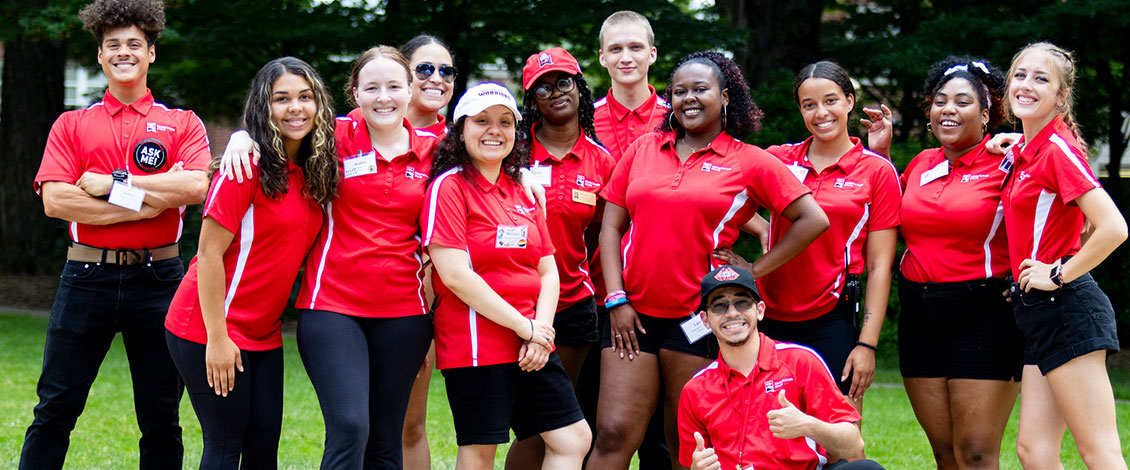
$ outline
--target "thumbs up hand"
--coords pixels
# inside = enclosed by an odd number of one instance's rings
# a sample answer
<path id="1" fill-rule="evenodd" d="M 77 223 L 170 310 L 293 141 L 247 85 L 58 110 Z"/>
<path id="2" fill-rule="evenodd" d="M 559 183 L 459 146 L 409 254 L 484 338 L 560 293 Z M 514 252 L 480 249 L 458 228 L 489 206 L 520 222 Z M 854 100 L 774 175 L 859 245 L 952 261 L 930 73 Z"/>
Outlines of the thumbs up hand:
<path id="1" fill-rule="evenodd" d="M 695 449 L 692 455 L 692 463 L 691 470 L 721 470 L 721 465 L 719 460 L 712 447 L 710 448 L 705 447 L 705 443 L 702 434 L 696 431 L 694 434 L 695 442 Z"/>
<path id="2" fill-rule="evenodd" d="M 775 437 L 783 439 L 792 439 L 808 435 L 807 429 L 813 418 L 801 411 L 790 402 L 786 396 L 784 389 L 778 393 L 778 401 L 781 406 L 780 409 L 772 410 L 767 413 L 767 417 L 769 424 L 769 429 Z"/>

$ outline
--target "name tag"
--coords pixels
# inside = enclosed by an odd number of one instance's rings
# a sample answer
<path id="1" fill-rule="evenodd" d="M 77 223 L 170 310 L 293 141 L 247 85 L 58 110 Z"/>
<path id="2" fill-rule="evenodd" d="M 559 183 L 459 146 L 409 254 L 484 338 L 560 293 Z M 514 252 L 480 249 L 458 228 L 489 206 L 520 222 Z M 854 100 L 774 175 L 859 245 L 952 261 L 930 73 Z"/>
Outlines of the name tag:
<path id="1" fill-rule="evenodd" d="M 145 197 L 145 190 L 139 187 L 134 187 L 127 183 L 115 181 L 112 185 L 111 191 L 109 195 L 108 202 L 121 207 L 135 211 L 140 211 Z"/>
<path id="2" fill-rule="evenodd" d="M 518 226 L 500 225 L 497 228 L 496 243 L 496 248 L 525 248 L 527 245 L 528 226 L 524 225 Z"/>
<path id="3" fill-rule="evenodd" d="M 343 163 L 344 171 L 344 178 L 350 178 L 377 173 L 377 165 L 375 157 L 375 152 L 371 151 L 352 158 L 345 159 Z"/>
<path id="4" fill-rule="evenodd" d="M 697 314 L 692 314 L 691 318 L 681 323 L 680 325 L 689 343 L 694 343 L 712 332 L 702 321 Z"/>
<path id="5" fill-rule="evenodd" d="M 552 185 L 552 167 L 547 165 L 542 165 L 536 164 L 530 167 L 530 171 L 533 175 L 537 183 L 547 187 Z"/>
<path id="6" fill-rule="evenodd" d="M 572 201 L 592 206 L 595 206 L 597 202 L 597 196 L 595 193 L 573 189 L 572 192 Z"/>
<path id="7" fill-rule="evenodd" d="M 949 164 L 948 160 L 943 160 L 939 164 L 920 175 L 920 186 L 922 186 L 940 178 L 947 176 L 949 173 Z"/>
<path id="8" fill-rule="evenodd" d="M 808 175 L 808 168 L 796 164 L 792 164 L 787 166 L 792 173 L 796 178 L 797 178 L 799 182 L 803 183 Z"/>

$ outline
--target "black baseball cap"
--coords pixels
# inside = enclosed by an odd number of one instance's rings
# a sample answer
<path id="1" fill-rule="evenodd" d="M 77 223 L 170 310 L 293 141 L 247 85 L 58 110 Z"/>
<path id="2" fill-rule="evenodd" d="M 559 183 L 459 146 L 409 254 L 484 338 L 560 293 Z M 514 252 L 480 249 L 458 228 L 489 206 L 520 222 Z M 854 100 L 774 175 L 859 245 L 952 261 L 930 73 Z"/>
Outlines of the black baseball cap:
<path id="1" fill-rule="evenodd" d="M 701 286 L 701 293 L 700 310 L 706 311 L 709 294 L 719 288 L 729 286 L 740 287 L 750 291 L 755 301 L 760 301 L 762 300 L 757 288 L 754 278 L 750 272 L 742 268 L 730 265 L 723 265 L 711 271 L 702 279 Z"/>

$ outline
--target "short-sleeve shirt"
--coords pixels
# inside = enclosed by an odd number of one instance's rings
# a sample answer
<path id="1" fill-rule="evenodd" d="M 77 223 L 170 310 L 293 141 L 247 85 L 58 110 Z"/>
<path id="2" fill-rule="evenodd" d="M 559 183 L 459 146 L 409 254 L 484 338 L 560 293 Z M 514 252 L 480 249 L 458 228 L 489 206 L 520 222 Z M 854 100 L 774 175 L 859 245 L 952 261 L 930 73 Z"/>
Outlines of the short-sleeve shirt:
<path id="1" fill-rule="evenodd" d="M 504 174 L 493 185 L 475 169 L 464 170 L 457 166 L 441 174 L 430 184 L 421 218 L 423 223 L 425 248 L 435 245 L 467 251 L 471 267 L 498 295 L 525 317 L 534 319 L 537 300 L 541 287 L 538 265 L 542 257 L 552 255 L 554 250 L 543 211 L 526 197 L 520 186 Z M 433 271 L 433 284 L 436 296 L 435 327 L 437 366 L 441 369 L 493 365 L 517 362 L 522 339 L 511 330 L 491 321 L 471 308 L 448 288 L 437 271 Z"/>
<path id="2" fill-rule="evenodd" d="M 263 192 L 259 177 L 259 167 L 253 167 L 250 179 L 239 185 L 218 172 L 214 177 L 203 214 L 235 235 L 224 254 L 225 286 L 224 310 L 229 336 L 241 350 L 266 350 L 281 347 L 281 317 L 300 267 L 322 225 L 323 215 L 321 206 L 311 199 L 303 196 L 304 176 L 300 168 L 288 162 L 288 191 L 271 198 Z M 198 261 L 195 256 L 170 305 L 164 326 L 177 337 L 207 345 L 207 334 L 198 295 Z"/>
<path id="3" fill-rule="evenodd" d="M 858 138 L 850 138 L 854 146 L 835 163 L 817 173 L 807 156 L 813 137 L 801 143 L 769 147 L 767 151 L 787 165 L 795 181 L 802 179 L 829 219 L 830 227 L 795 257 L 757 281 L 766 304 L 766 316 L 775 320 L 800 321 L 815 318 L 832 310 L 838 301 L 849 274 L 860 275 L 865 269 L 864 255 L 868 233 L 898 226 L 901 195 L 897 171 L 889 160 L 864 148 Z M 778 214 L 772 214 L 770 220 L 770 249 L 779 241 L 792 225 L 790 221 Z"/>
<path id="4" fill-rule="evenodd" d="M 989 153 L 984 146 L 990 137 L 986 135 L 983 141 L 963 155 L 949 162 L 942 148 L 925 149 L 910 162 L 901 178 L 904 191 L 900 213 L 901 222 L 900 231 L 907 247 L 901 262 L 900 273 L 905 279 L 919 283 L 946 283 L 1007 276 L 1009 268 L 1007 242 L 1000 188 L 1007 171 L 1001 167 L 1002 156 Z"/>
<path id="5" fill-rule="evenodd" d="M 859 422 L 861 418 L 837 387 L 829 369 L 816 352 L 804 346 L 774 341 L 758 332 L 760 340 L 757 364 L 748 377 L 728 366 L 721 356 L 691 379 L 683 388 L 678 404 L 679 462 L 690 467 L 696 445 L 694 433 L 699 432 L 703 436 L 706 448 L 713 447 L 723 469 L 746 468 L 751 464 L 757 469 L 817 469 L 827 462 L 827 451 L 806 436 L 788 440 L 774 437 L 769 428 L 767 416 L 769 411 L 782 408 L 777 395 L 783 391 L 787 399 L 802 412 L 827 423 Z"/>
<path id="6" fill-rule="evenodd" d="M 699 306 L 701 278 L 719 264 L 712 254 L 714 249 L 732 246 L 738 236 L 739 227 L 748 221 L 759 207 L 765 207 L 777 214 L 810 190 L 799 182 L 779 160 L 758 147 L 746 144 L 722 132 L 705 148 L 691 154 L 684 163 L 680 161 L 675 148 L 676 133 L 648 133 L 633 143 L 615 169 L 612 178 L 601 193 L 607 202 L 626 208 L 631 222 L 622 242 L 623 277 L 625 289 L 633 306 L 639 313 L 659 318 L 677 318 L 691 315 Z"/>
<path id="7" fill-rule="evenodd" d="M 620 160 L 625 150 L 640 136 L 655 131 L 665 117 L 670 107 L 667 101 L 658 96 L 654 88 L 649 85 L 650 96 L 645 102 L 635 109 L 629 109 L 617 101 L 610 90 L 607 95 L 594 103 L 594 126 L 597 137 L 617 162 Z"/>
<path id="8" fill-rule="evenodd" d="M 1029 142 L 1021 141 L 1009 149 L 1005 159 L 1013 157 L 1012 174 L 1007 180 L 1002 196 L 1004 207 L 1012 273 L 1017 280 L 1020 276 L 1020 264 L 1027 258 L 1050 264 L 1055 263 L 1063 257 L 1076 254 L 1081 245 L 1080 236 L 1085 220 L 1082 210 L 1073 202 L 1088 191 L 1102 187 L 1091 172 L 1088 162 L 1071 129 L 1066 126 L 1061 116 L 1057 116 Z M 1019 154 L 1015 154 L 1015 148 L 1020 148 Z"/>
<path id="9" fill-rule="evenodd" d="M 43 182 L 75 183 L 87 171 L 108 175 L 116 169 L 125 169 L 132 175 L 148 175 L 168 172 L 176 163 L 181 163 L 184 170 L 207 171 L 211 158 L 206 131 L 200 119 L 191 111 L 168 108 L 156 102 L 148 89 L 145 96 L 129 105 L 123 104 L 107 91 L 102 100 L 85 109 L 65 112 L 54 123 L 49 135 L 42 162 L 34 182 L 34 188 L 39 194 Z M 182 234 L 184 208 L 168 209 L 153 218 L 106 225 L 91 225 L 70 221 L 69 234 L 73 242 L 103 248 L 154 248 L 178 242 Z"/>
<path id="10" fill-rule="evenodd" d="M 323 310 L 354 316 L 373 318 L 391 318 L 426 314 L 428 309 L 423 292 L 423 266 L 418 219 L 432 162 L 432 150 L 437 140 L 431 134 L 414 130 L 405 118 L 403 126 L 409 131 L 409 152 L 387 159 L 373 149 L 366 123 L 358 108 L 347 116 L 338 119 L 335 134 L 343 179 L 336 198 L 326 205 L 327 219 L 307 262 L 303 280 L 296 303 L 297 308 Z M 375 164 L 375 168 L 367 168 L 352 162 L 356 158 Z"/>
<path id="11" fill-rule="evenodd" d="M 544 184 L 546 201 L 547 223 L 556 251 L 554 255 L 560 280 L 559 311 L 568 308 L 581 301 L 593 297 L 595 292 L 589 272 L 590 256 L 584 238 L 585 232 L 597 219 L 598 194 L 610 177 L 615 163 L 608 151 L 582 133 L 570 151 L 560 159 L 549 153 L 541 143 L 534 139 L 531 148 L 531 167 L 538 168 L 535 175 L 549 171 L 549 184 Z"/>

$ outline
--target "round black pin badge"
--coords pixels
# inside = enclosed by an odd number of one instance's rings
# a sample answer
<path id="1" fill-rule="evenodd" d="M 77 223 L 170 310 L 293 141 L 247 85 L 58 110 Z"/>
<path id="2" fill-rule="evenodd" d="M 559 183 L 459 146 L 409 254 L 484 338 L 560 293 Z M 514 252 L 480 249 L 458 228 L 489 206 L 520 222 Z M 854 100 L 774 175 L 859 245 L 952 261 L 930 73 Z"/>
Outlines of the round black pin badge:
<path id="1" fill-rule="evenodd" d="M 166 164 L 167 158 L 167 149 L 160 141 L 151 138 L 140 141 L 134 148 L 133 157 L 135 165 L 142 170 L 146 172 L 154 172 L 160 169 Z"/>

